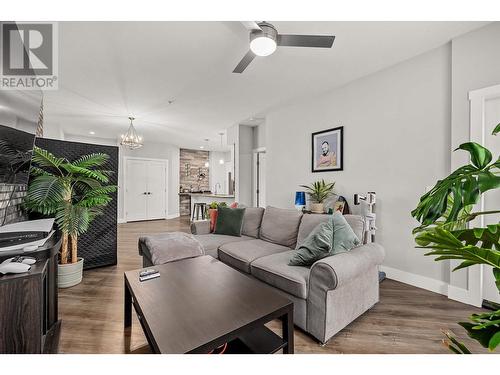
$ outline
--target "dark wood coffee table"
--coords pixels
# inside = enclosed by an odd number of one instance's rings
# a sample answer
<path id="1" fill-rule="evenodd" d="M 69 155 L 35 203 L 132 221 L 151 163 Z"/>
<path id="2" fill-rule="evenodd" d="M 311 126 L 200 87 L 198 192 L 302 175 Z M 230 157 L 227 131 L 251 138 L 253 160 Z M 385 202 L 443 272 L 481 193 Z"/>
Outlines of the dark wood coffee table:
<path id="1" fill-rule="evenodd" d="M 174 354 L 183 353 L 208 353 L 228 342 L 226 353 L 274 353 L 283 348 L 283 353 L 294 353 L 293 303 L 269 287 L 235 270 L 210 256 L 202 256 L 152 267 L 160 271 L 161 277 L 142 282 L 138 281 L 140 270 L 129 271 L 125 273 L 125 297 L 124 324 L 126 328 L 131 326 L 133 305 L 151 349 L 156 353 Z M 282 321 L 283 337 L 279 336 L 263 325 L 276 318 Z"/>

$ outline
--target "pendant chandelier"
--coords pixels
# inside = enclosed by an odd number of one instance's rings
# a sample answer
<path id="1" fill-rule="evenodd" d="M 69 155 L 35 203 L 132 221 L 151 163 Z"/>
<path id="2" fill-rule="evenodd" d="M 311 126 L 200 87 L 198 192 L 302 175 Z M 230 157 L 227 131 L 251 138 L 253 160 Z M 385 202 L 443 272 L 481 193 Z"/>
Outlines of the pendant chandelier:
<path id="1" fill-rule="evenodd" d="M 143 146 L 143 138 L 137 134 L 137 133 L 133 125 L 133 120 L 136 118 L 132 117 L 129 117 L 130 123 L 128 130 L 126 134 L 121 136 L 122 140 L 121 140 L 120 144 L 131 149 L 137 149 Z"/>

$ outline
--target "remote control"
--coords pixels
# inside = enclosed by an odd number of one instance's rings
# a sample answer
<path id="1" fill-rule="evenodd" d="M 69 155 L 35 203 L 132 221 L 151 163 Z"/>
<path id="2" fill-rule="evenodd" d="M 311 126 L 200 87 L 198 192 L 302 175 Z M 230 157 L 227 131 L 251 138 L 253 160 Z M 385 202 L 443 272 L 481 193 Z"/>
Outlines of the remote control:
<path id="1" fill-rule="evenodd" d="M 148 269 L 140 272 L 140 277 L 142 277 L 157 273 L 158 273 L 158 271 L 154 269 Z"/>
<path id="2" fill-rule="evenodd" d="M 144 281 L 152 279 L 159 277 L 160 277 L 160 273 L 158 272 L 144 276 L 140 276 L 139 279 L 139 281 L 143 282 Z"/>

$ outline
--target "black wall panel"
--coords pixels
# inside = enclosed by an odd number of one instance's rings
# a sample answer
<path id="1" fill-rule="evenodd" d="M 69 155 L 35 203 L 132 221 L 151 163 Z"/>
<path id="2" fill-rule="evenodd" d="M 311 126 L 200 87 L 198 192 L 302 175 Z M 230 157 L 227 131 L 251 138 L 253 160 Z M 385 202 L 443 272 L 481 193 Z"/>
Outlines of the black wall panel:
<path id="1" fill-rule="evenodd" d="M 92 223 L 88 231 L 79 237 L 78 250 L 78 255 L 84 258 L 84 268 L 86 269 L 117 264 L 117 193 L 112 194 L 113 200 L 103 210 L 103 214 L 97 217 Z M 104 169 L 115 171 L 110 178 L 110 184 L 114 185 L 118 185 L 118 167 L 119 163 L 118 154 L 118 147 L 57 140 L 41 138 L 37 138 L 35 144 L 39 147 L 47 150 L 58 157 L 63 157 L 69 160 L 74 160 L 83 155 L 93 153 L 104 153 L 109 155 L 110 159 Z"/>

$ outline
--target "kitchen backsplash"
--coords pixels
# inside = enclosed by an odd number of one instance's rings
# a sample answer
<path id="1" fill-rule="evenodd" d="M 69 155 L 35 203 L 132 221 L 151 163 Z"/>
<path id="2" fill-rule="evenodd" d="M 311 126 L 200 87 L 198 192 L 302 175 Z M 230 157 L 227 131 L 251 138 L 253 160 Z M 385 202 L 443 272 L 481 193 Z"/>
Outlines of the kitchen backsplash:
<path id="1" fill-rule="evenodd" d="M 209 190 L 209 168 L 204 165 L 209 162 L 209 152 L 207 151 L 192 150 L 186 149 L 180 149 L 180 186 L 184 189 L 189 189 L 191 188 L 196 191 L 201 190 Z"/>
<path id="2" fill-rule="evenodd" d="M 203 190 L 210 190 L 209 185 L 209 168 L 204 165 L 209 162 L 209 152 L 207 151 L 184 149 L 180 149 L 180 189 L 184 190 L 185 189 L 196 191 Z M 190 207 L 189 208 L 190 202 L 189 196 L 181 195 L 180 198 L 180 215 L 189 215 Z"/>

